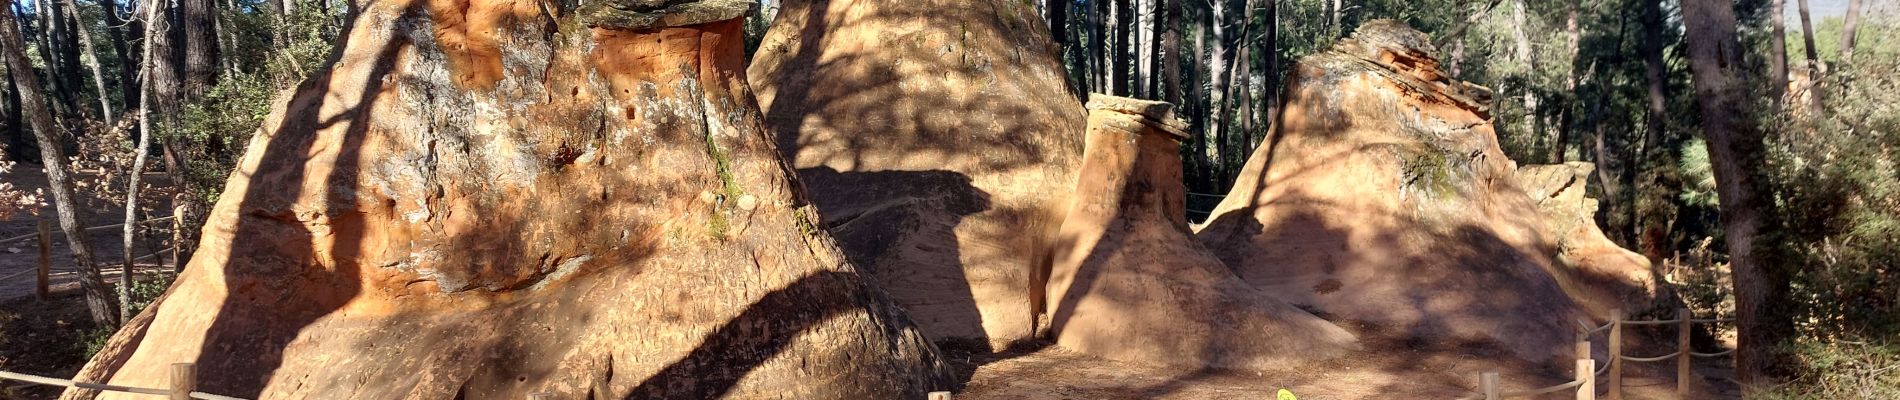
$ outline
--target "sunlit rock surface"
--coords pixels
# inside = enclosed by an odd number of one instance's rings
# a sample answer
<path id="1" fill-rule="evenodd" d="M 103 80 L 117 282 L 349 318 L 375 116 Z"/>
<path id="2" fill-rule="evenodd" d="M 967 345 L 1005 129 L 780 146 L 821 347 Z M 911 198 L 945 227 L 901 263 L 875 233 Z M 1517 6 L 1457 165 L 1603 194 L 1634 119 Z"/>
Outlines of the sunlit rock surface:
<path id="1" fill-rule="evenodd" d="M 529 393 L 550 393 L 555 398 L 917 398 L 952 385 L 943 361 L 907 317 L 850 264 L 823 230 L 765 129 L 745 80 L 740 20 L 701 20 L 731 13 L 733 2 L 669 2 L 665 12 L 692 13 L 691 25 L 669 25 L 666 17 L 642 30 L 620 29 L 611 17 L 579 22 L 584 11 L 559 9 L 556 2 L 366 2 L 333 63 L 281 99 L 211 213 L 197 255 L 165 296 L 123 330 L 77 376 L 82 381 L 165 388 L 171 363 L 196 363 L 203 392 L 250 398 L 372 399 L 527 398 Z"/>
<path id="2" fill-rule="evenodd" d="M 749 73 L 779 148 L 793 164 L 821 212 L 823 227 L 836 235 L 847 256 L 872 274 L 933 339 L 956 339 L 995 349 L 1030 337 L 1046 260 L 1041 250 L 1064 214 L 1080 156 L 1085 114 L 1075 95 L 1064 89 L 1064 72 L 1033 3 L 1009 0 L 928 0 L 910 1 L 786 0 L 754 57 Z"/>
<path id="3" fill-rule="evenodd" d="M 1092 95 L 1085 153 L 1075 190 L 1075 200 L 1062 225 L 1053 252 L 1055 259 L 1050 281 L 1051 329 L 1058 346 L 1111 359 L 1190 368 L 1249 369 L 1283 368 L 1301 361 L 1330 357 L 1357 346 L 1349 332 L 1272 297 L 1245 283 L 1196 241 L 1186 222 L 1179 141 L 1185 138 L 1185 123 L 1173 118 L 1169 104 L 1098 95 Z"/>
<path id="4" fill-rule="evenodd" d="M 1489 90 L 1445 77 L 1427 37 L 1397 21 L 1370 21 L 1330 49 L 1301 59 L 1289 74 L 1285 105 L 1266 140 L 1247 162 L 1233 189 L 1197 233 L 1201 241 L 1246 281 L 1278 298 L 1310 308 L 1333 321 L 1355 321 L 1383 334 L 1500 347 L 1526 360 L 1547 361 L 1569 355 L 1578 319 L 1592 315 L 1576 298 L 1588 290 L 1575 278 L 1576 270 L 1556 260 L 1560 242 L 1541 215 L 1538 203 L 1515 182 L 1516 165 L 1501 152 L 1488 114 Z"/>

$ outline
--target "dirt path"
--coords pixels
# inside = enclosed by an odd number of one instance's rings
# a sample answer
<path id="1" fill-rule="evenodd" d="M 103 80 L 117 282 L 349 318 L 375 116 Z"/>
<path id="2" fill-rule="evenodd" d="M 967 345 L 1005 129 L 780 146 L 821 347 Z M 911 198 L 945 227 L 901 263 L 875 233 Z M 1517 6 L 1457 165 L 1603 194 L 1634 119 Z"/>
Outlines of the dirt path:
<path id="1" fill-rule="evenodd" d="M 0 244 L 0 277 L 11 277 L 0 281 L 0 301 L 32 296 L 35 290 L 34 274 L 30 272 L 38 266 L 38 243 L 35 238 Z M 67 241 L 55 222 L 52 231 L 51 265 L 50 286 L 53 291 L 77 290 L 78 277 Z M 116 282 L 124 258 L 121 254 L 121 229 L 91 230 L 89 240 L 108 282 Z M 113 203 L 81 195 L 85 208 L 89 215 L 84 219 L 86 227 L 123 223 L 123 208 Z M 53 218 L 57 215 L 50 204 L 36 215 L 24 213 L 7 220 L 0 220 L 0 239 L 36 233 L 39 218 Z M 22 165 L 0 178 L 24 190 L 44 189 L 47 183 L 42 169 Z M 169 237 L 147 232 L 135 248 L 135 253 L 141 257 L 161 250 Z M 138 266 L 142 271 L 169 270 L 172 262 L 167 254 L 141 259 Z M 144 179 L 154 182 L 155 187 L 165 187 L 162 174 L 148 174 Z M 156 211 L 155 216 L 169 215 L 169 211 Z M 169 225 L 160 223 L 156 228 L 169 229 Z"/>
<path id="2" fill-rule="evenodd" d="M 1477 394 L 1477 378 L 1483 371 L 1500 371 L 1506 391 L 1540 388 L 1571 381 L 1571 372 L 1517 361 L 1491 344 L 1454 345 L 1381 337 L 1376 327 L 1346 325 L 1363 339 L 1366 349 L 1338 359 L 1273 371 L 1253 372 L 1192 370 L 1116 362 L 1078 354 L 1052 346 L 998 354 L 974 355 L 948 347 L 948 356 L 966 378 L 966 386 L 956 394 L 958 398 L 1013 400 L 1070 399 L 1271 399 L 1278 390 L 1286 388 L 1304 400 L 1389 399 L 1393 398 L 1450 399 Z M 1675 394 L 1674 363 L 1626 366 L 1625 399 L 1682 399 Z M 1710 385 L 1698 387 L 1691 399 L 1740 399 L 1725 379 L 1726 359 L 1698 360 L 1698 371 Z M 1607 396 L 1606 379 L 1599 377 L 1598 398 Z M 1532 398 L 1543 399 L 1571 399 L 1575 395 L 1566 393 Z"/>

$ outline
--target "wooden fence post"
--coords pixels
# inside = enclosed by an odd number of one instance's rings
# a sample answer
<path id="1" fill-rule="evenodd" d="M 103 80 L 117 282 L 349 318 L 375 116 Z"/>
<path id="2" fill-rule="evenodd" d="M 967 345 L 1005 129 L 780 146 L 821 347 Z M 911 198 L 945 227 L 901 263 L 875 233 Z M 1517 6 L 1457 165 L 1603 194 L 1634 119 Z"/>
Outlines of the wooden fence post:
<path id="1" fill-rule="evenodd" d="M 1588 333 L 1580 332 L 1577 337 L 1574 347 L 1575 355 L 1575 359 L 1593 359 L 1590 339 Z"/>
<path id="2" fill-rule="evenodd" d="M 174 273 L 181 273 L 184 266 L 184 261 L 181 257 L 184 237 L 183 232 L 186 207 L 176 197 L 174 201 L 171 238 L 172 244 L 170 251 L 170 255 L 173 263 Z"/>
<path id="3" fill-rule="evenodd" d="M 1693 325 L 1691 311 L 1687 308 L 1679 308 L 1677 314 L 1679 320 L 1678 345 L 1677 386 L 1676 391 L 1679 396 L 1687 396 L 1689 391 L 1689 384 L 1692 377 L 1691 367 L 1692 355 L 1691 333 Z"/>
<path id="4" fill-rule="evenodd" d="M 1595 366 L 1595 360 L 1588 358 L 1582 358 L 1577 360 L 1574 374 L 1574 378 L 1582 383 L 1577 387 L 1576 399 L 1581 400 L 1594 400 L 1595 396 L 1595 382 L 1594 378 Z"/>
<path id="5" fill-rule="evenodd" d="M 1500 385 L 1499 381 L 1500 377 L 1498 372 L 1485 372 L 1481 374 L 1480 387 L 1485 400 L 1497 400 L 1502 399 Z"/>
<path id="6" fill-rule="evenodd" d="M 952 400 L 952 393 L 948 391 L 936 391 L 934 392 L 929 392 L 927 395 L 927 400 Z"/>
<path id="7" fill-rule="evenodd" d="M 190 400 L 190 393 L 195 390 L 195 368 L 193 363 L 175 363 L 171 365 L 170 374 L 170 399 L 175 400 Z"/>
<path id="8" fill-rule="evenodd" d="M 1622 337 L 1622 330 L 1624 314 L 1623 309 L 1611 309 L 1611 326 L 1608 332 L 1608 351 L 1609 355 L 1608 386 L 1608 400 L 1622 400 Z"/>
<path id="9" fill-rule="evenodd" d="M 48 300 L 50 296 L 50 271 L 51 243 L 50 224 L 48 220 L 42 218 L 38 222 L 39 253 L 36 276 L 36 298 L 40 300 Z"/>

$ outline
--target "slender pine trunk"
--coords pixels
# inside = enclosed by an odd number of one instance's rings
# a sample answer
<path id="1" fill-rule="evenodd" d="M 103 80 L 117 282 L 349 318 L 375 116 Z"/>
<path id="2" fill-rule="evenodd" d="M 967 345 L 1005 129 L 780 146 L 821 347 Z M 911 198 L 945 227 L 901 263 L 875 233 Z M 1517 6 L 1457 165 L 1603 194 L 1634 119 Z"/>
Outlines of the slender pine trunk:
<path id="1" fill-rule="evenodd" d="M 1825 68 L 1825 63 L 1818 58 L 1818 51 L 1810 15 L 1808 0 L 1797 0 L 1798 12 L 1803 27 L 1804 49 L 1808 62 L 1809 76 L 1807 92 L 1810 100 L 1810 108 L 1814 116 L 1819 117 L 1823 110 L 1824 101 L 1820 85 Z"/>
<path id="2" fill-rule="evenodd" d="M 77 207 L 77 199 L 65 167 L 66 159 L 59 138 L 58 127 L 54 121 L 33 68 L 25 55 L 25 39 L 13 12 L 0 13 L 0 42 L 11 78 L 18 89 L 22 111 L 29 121 L 38 142 L 51 196 L 57 211 L 60 226 L 66 237 L 77 268 L 91 318 L 100 325 L 116 326 L 119 305 L 114 300 L 94 260 L 87 234 L 82 223 L 83 210 Z"/>
<path id="3" fill-rule="evenodd" d="M 137 143 L 132 169 L 128 179 L 127 197 L 124 215 L 123 236 L 121 251 L 124 259 L 119 298 L 121 304 L 132 304 L 131 289 L 133 285 L 135 261 L 134 246 L 136 240 L 141 180 L 152 140 L 152 134 L 140 135 Z M 169 20 L 158 17 L 160 1 L 147 4 L 145 15 L 148 26 L 145 32 L 145 42 L 152 43 L 153 37 L 167 35 L 169 28 Z M 147 117 L 151 102 L 151 90 L 147 88 L 140 88 L 139 130 L 143 132 L 151 132 Z M 140 65 L 141 75 L 151 76 L 154 64 L 154 46 L 147 46 L 144 50 Z M 123 307 L 120 311 L 120 320 L 130 320 L 130 307 Z"/>
<path id="4" fill-rule="evenodd" d="M 117 122 L 113 111 L 98 57 L 98 53 L 92 40 L 91 35 L 85 24 L 79 21 L 77 11 L 68 15 L 71 19 L 71 23 L 74 27 L 87 65 L 91 72 L 91 76 L 97 92 L 103 119 L 108 124 L 113 124 Z M 68 9 L 78 10 L 73 0 L 61 0 Z"/>
<path id="5" fill-rule="evenodd" d="M 1844 64 L 1851 62 L 1855 47 L 1859 16 L 1861 12 L 1861 0 L 1849 0 L 1845 13 L 1843 22 L 1841 43 L 1837 63 Z"/>

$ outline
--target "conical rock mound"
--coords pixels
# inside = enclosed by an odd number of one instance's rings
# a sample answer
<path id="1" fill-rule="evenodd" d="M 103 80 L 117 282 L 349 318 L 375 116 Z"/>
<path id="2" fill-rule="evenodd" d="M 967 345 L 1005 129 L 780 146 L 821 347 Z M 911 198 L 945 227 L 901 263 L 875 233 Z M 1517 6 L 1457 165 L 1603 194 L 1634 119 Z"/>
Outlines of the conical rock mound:
<path id="1" fill-rule="evenodd" d="M 1386 335 L 1496 344 L 1527 360 L 1546 361 L 1568 354 L 1578 318 L 1586 316 L 1576 304 L 1569 269 L 1552 261 L 1556 250 L 1535 202 L 1514 184 L 1514 164 L 1500 151 L 1486 107 L 1490 93 L 1479 87 L 1449 79 L 1439 70 L 1428 37 L 1398 21 L 1369 21 L 1329 50 L 1304 57 L 1289 75 L 1285 105 L 1265 143 L 1250 158 L 1233 189 L 1196 234 L 1247 282 L 1283 300 L 1313 308 L 1335 320 L 1357 320 Z"/>
<path id="2" fill-rule="evenodd" d="M 1329 357 L 1358 346 L 1349 332 L 1247 285 L 1196 240 L 1186 224 L 1179 144 L 1185 124 L 1173 118 L 1169 104 L 1092 94 L 1085 154 L 1075 191 L 1074 204 L 1063 223 L 1053 251 L 1055 261 L 1050 280 L 1051 327 L 1058 346 L 1112 359 L 1192 368 L 1271 369 L 1297 361 Z"/>
<path id="3" fill-rule="evenodd" d="M 926 391 L 948 389 L 950 376 L 933 348 L 900 311 L 852 267 L 820 229 L 761 124 L 743 73 L 741 16 L 754 5 L 745 0 L 685 2 L 599 2 L 578 10 L 562 10 L 556 2 L 366 2 L 332 64 L 290 93 L 252 143 L 207 222 L 198 255 L 164 297 L 119 333 L 79 374 L 79 380 L 164 388 L 171 363 L 196 363 L 201 391 L 250 398 L 376 399 L 523 398 L 534 392 L 558 398 L 922 398 Z"/>
<path id="4" fill-rule="evenodd" d="M 822 213 L 822 225 L 836 236 L 850 258 L 873 275 L 933 339 L 960 339 L 996 348 L 1031 336 L 1046 258 L 1041 249 L 1062 218 L 1080 154 L 1085 115 L 1080 102 L 1064 86 L 1064 70 L 1032 3 L 1009 0 L 931 0 L 897 1 L 786 0 L 748 70 L 780 149 L 792 162 Z"/>

